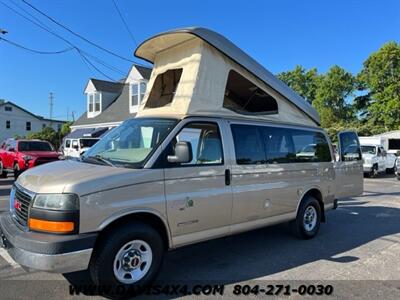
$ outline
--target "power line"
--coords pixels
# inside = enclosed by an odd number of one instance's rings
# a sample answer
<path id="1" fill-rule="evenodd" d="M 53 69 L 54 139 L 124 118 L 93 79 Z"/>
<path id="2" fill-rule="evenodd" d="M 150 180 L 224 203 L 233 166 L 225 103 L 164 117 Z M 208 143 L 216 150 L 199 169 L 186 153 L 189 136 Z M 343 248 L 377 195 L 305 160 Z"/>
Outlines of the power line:
<path id="1" fill-rule="evenodd" d="M 123 23 L 125 28 L 129 34 L 137 48 L 138 44 L 139 43 L 137 43 L 135 38 L 134 38 L 133 34 L 129 28 L 129 27 L 126 22 L 120 10 L 119 9 L 115 0 L 112 0 L 113 3 Z"/>
<path id="2" fill-rule="evenodd" d="M 114 56 L 129 62 L 135 63 L 136 62 L 132 60 L 124 57 L 109 50 L 89 40 L 80 34 L 72 30 L 45 13 L 34 6 L 27 1 L 26 0 L 22 0 L 22 2 L 29 6 L 37 12 L 45 17 L 54 23 L 63 28 L 72 34 L 81 39 L 85 41 L 93 46 L 106 52 Z"/>
<path id="3" fill-rule="evenodd" d="M 42 51 L 34 49 L 29 48 L 14 42 L 4 38 L 0 37 L 0 41 L 2 40 L 5 42 L 14 46 L 30 52 L 38 54 L 43 54 L 48 55 L 59 54 L 64 53 L 69 51 L 74 50 L 74 47 L 70 47 L 62 50 L 56 51 Z"/>
<path id="4" fill-rule="evenodd" d="M 90 60 L 85 57 L 84 54 L 94 57 L 96 57 L 82 50 L 78 47 L 76 46 L 68 40 L 51 30 L 51 29 L 38 19 L 24 9 L 13 2 L 14 6 L 15 5 L 27 14 L 37 21 L 35 21 L 24 15 L 19 12 L 2 1 L 0 0 L 1 5 L 2 4 L 19 16 L 32 23 L 42 29 L 62 40 L 69 45 L 75 49 L 79 55 L 86 66 L 88 67 L 89 71 L 93 71 L 92 70 L 90 66 L 95 70 L 107 78 L 113 81 L 115 81 L 110 77 L 103 72 L 101 71 L 90 62 Z"/>

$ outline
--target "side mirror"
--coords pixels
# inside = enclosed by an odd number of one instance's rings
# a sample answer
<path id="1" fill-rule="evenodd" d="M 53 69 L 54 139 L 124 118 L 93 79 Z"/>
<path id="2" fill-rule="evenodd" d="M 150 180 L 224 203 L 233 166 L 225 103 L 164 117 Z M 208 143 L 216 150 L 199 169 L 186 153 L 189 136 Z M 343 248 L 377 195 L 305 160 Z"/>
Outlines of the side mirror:
<path id="1" fill-rule="evenodd" d="M 193 160 L 192 159 L 192 150 L 191 143 L 189 142 L 177 142 L 175 146 L 175 151 L 174 155 L 171 155 L 167 156 L 167 158 L 168 162 L 173 163 L 188 163 Z"/>

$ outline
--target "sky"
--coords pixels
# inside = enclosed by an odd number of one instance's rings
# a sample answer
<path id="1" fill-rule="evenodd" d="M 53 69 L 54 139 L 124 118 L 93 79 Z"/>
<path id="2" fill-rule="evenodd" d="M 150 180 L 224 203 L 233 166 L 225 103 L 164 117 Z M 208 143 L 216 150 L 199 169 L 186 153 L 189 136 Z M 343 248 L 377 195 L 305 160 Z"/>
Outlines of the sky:
<path id="1" fill-rule="evenodd" d="M 363 63 L 371 53 L 376 51 L 385 43 L 391 41 L 400 42 L 400 1 L 347 0 L 325 1 L 307 0 L 224 1 L 210 0 L 192 1 L 157 1 L 115 0 L 133 36 L 126 30 L 112 0 L 75 0 L 63 1 L 25 0 L 67 27 L 91 41 L 127 59 L 146 64 L 133 56 L 136 45 L 155 34 L 171 29 L 192 26 L 206 27 L 220 33 L 232 41 L 273 73 L 291 70 L 298 64 L 308 68 L 316 67 L 320 72 L 326 72 L 332 65 L 338 65 L 355 74 L 361 70 Z M 83 61 L 76 50 L 54 55 L 35 54 L 13 46 L 0 40 L 0 99 L 10 100 L 36 114 L 49 118 L 49 93 L 54 92 L 53 118 L 71 120 L 72 112 L 78 117 L 86 110 L 86 97 L 82 94 L 89 78 L 108 79 Z M 92 56 L 90 60 L 107 76 L 115 80 L 124 78 L 132 63 L 102 51 L 69 33 L 44 17 L 20 0 L 0 0 L 0 28 L 7 30 L 8 34 L 0 36 L 31 49 L 50 52 L 68 49 L 71 45 L 36 26 L 7 8 L 5 4 L 30 18 L 34 17 L 52 31 Z M 106 68 L 94 61 L 94 57 L 108 63 L 114 70 Z"/>

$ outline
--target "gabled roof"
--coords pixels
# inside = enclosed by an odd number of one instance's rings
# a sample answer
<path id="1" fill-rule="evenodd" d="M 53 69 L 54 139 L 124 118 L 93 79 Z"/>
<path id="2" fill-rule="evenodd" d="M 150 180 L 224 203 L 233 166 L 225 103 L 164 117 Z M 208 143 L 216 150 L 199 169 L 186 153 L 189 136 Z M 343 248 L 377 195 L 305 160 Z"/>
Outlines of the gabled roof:
<path id="1" fill-rule="evenodd" d="M 136 115 L 130 113 L 129 104 L 129 84 L 124 84 L 120 95 L 118 95 L 114 101 L 104 110 L 98 115 L 96 117 L 90 118 L 87 117 L 87 113 L 86 111 L 73 123 L 73 127 L 74 126 L 97 124 L 106 123 L 121 122 Z"/>
<path id="2" fill-rule="evenodd" d="M 269 86 L 306 114 L 315 122 L 320 125 L 320 118 L 316 110 L 304 99 L 296 93 L 283 82 L 276 77 L 255 60 L 225 37 L 211 30 L 199 27 L 189 27 L 165 32 L 157 35 L 145 41 L 137 47 L 134 54 L 138 57 L 153 63 L 157 54 L 161 51 L 181 44 L 192 39 L 198 38 L 204 41 L 235 62 Z"/>
<path id="3" fill-rule="evenodd" d="M 117 94 L 121 93 L 121 91 L 123 87 L 124 84 L 120 82 L 114 82 L 102 80 L 91 78 L 90 80 L 93 84 L 96 90 L 99 91 L 114 93 L 118 93 Z"/>
<path id="4" fill-rule="evenodd" d="M 1 101 L 0 103 L 0 107 L 3 106 L 7 105 L 11 105 L 19 109 L 33 117 L 37 118 L 39 120 L 46 121 L 57 122 L 64 123 L 67 121 L 52 119 L 45 118 L 39 115 L 36 115 L 16 104 L 10 101 Z"/>

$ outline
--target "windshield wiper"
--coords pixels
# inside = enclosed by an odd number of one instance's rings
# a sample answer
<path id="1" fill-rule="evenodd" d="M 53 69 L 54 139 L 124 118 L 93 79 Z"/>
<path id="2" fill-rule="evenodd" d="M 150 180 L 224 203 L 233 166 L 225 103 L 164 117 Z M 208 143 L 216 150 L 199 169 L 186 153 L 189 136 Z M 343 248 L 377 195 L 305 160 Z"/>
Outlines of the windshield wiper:
<path id="1" fill-rule="evenodd" d="M 102 162 L 104 164 L 106 164 L 112 167 L 115 167 L 115 165 L 110 161 L 100 155 L 96 154 L 98 155 L 92 156 L 88 156 L 84 158 L 86 158 L 96 160 Z"/>

